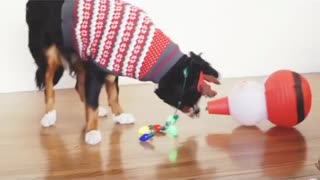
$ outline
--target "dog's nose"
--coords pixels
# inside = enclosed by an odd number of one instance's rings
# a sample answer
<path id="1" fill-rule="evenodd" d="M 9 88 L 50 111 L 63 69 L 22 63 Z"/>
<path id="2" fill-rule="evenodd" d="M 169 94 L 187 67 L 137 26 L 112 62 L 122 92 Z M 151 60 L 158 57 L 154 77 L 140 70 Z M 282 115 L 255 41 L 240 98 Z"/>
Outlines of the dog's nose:
<path id="1" fill-rule="evenodd" d="M 195 114 L 199 114 L 200 113 L 200 109 L 198 105 L 194 105 L 193 108 L 193 113 Z"/>
<path id="2" fill-rule="evenodd" d="M 198 117 L 199 117 L 200 112 L 200 108 L 196 105 L 195 104 L 193 108 L 191 108 L 192 110 L 189 114 L 189 116 L 193 118 Z"/>

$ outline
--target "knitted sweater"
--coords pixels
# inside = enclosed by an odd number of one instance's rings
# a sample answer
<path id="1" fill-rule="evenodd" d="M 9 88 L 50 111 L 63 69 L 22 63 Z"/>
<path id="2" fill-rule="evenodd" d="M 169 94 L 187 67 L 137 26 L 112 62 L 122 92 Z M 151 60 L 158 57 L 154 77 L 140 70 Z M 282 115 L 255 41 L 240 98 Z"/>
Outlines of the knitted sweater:
<path id="1" fill-rule="evenodd" d="M 62 9 L 62 27 L 65 47 L 74 48 L 84 61 L 94 61 L 103 69 L 116 75 L 125 76 L 145 81 L 159 82 L 161 78 L 183 55 L 178 46 L 173 42 L 159 29 L 155 25 L 142 9 L 121 0 L 65 0 Z"/>

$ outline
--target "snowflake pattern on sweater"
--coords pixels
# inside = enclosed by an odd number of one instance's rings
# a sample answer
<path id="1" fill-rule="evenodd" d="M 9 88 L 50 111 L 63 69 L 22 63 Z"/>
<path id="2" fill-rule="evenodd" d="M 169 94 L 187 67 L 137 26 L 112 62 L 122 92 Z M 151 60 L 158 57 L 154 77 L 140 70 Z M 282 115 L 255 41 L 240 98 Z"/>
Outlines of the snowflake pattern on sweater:
<path id="1" fill-rule="evenodd" d="M 183 55 L 178 46 L 157 27 L 142 9 L 121 0 L 75 0 L 72 5 L 72 35 L 73 47 L 79 54 L 81 58 L 85 61 L 91 60 L 96 62 L 102 68 L 112 72 L 117 75 L 125 76 L 141 80 L 149 80 L 157 82 Z M 64 37 L 70 38 L 69 34 L 65 33 Z M 70 17 L 62 16 L 63 21 Z M 64 8 L 63 11 L 71 10 L 69 8 Z"/>

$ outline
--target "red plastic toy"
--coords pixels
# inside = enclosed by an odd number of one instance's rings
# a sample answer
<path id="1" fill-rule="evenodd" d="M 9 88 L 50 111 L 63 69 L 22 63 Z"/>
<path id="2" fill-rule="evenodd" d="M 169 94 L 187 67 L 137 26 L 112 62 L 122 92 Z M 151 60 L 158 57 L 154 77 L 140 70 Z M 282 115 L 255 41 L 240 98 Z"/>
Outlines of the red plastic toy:
<path id="1" fill-rule="evenodd" d="M 241 122 L 252 122 L 247 125 L 252 125 L 265 118 L 277 126 L 286 127 L 292 127 L 302 122 L 309 114 L 311 107 L 312 93 L 308 82 L 302 75 L 290 70 L 280 70 L 273 73 L 267 78 L 263 84 L 263 94 L 264 98 L 255 103 L 255 101 L 260 98 L 259 93 L 260 90 L 253 90 L 249 88 L 246 89 L 242 87 L 243 91 L 241 94 L 234 93 L 227 97 L 208 102 L 208 106 L 207 109 L 209 114 L 213 114 L 230 115 Z M 235 96 L 243 96 L 252 99 L 244 99 L 242 107 L 233 105 L 232 103 L 238 103 L 240 99 Z M 244 95 L 248 90 L 258 93 L 253 93 L 252 97 Z M 245 83 L 239 85 L 241 91 L 241 86 L 245 86 L 247 84 Z M 262 89 L 255 85 L 251 88 Z M 239 107 L 242 111 L 235 109 Z M 254 121 L 249 118 L 256 118 Z M 244 110 L 242 110 L 248 106 L 250 107 Z M 254 107 L 256 103 L 258 107 Z M 232 98 L 229 96 L 233 95 Z M 247 117 L 247 119 L 243 118 Z"/>

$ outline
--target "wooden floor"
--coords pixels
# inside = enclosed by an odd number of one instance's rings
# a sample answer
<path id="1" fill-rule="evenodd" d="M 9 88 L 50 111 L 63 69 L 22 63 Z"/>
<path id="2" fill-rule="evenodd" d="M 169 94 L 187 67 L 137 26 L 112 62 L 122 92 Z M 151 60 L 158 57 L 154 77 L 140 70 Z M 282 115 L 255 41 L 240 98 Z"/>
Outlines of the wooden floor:
<path id="1" fill-rule="evenodd" d="M 182 115 L 177 124 L 179 136 L 176 140 L 168 137 L 156 137 L 151 143 L 141 144 L 138 140 L 138 130 L 141 126 L 158 123 L 163 124 L 168 116 L 174 110 L 160 101 L 153 92 L 155 87 L 151 85 L 125 86 L 121 87 L 121 102 L 126 111 L 134 114 L 137 120 L 136 124 L 124 126 L 115 125 L 111 117 L 101 118 L 100 123 L 100 128 L 103 134 L 102 144 L 95 146 L 86 145 L 83 141 L 82 129 L 84 125 L 84 108 L 74 90 L 60 90 L 56 92 L 58 120 L 55 127 L 44 129 L 39 125 L 44 109 L 42 92 L 35 92 L 4 94 L 0 94 L 0 112 L 1 116 L 0 135 L 0 180 L 78 179 L 108 179 L 112 180 L 123 179 L 151 180 L 156 179 L 231 179 L 277 179 L 320 179 L 320 170 L 316 167 L 320 156 L 320 74 L 307 75 L 312 87 L 313 95 L 312 110 L 308 118 L 294 129 L 285 129 L 277 128 L 267 121 L 263 122 L 256 127 L 251 128 L 240 126 L 228 116 L 208 115 L 204 110 L 199 119 L 192 119 Z M 224 79 L 221 86 L 216 88 L 220 94 L 216 98 L 227 95 L 234 83 L 241 79 Z M 101 102 L 104 107 L 107 103 L 104 92 L 101 96 Z M 203 99 L 200 104 L 205 105 L 209 99 Z"/>

